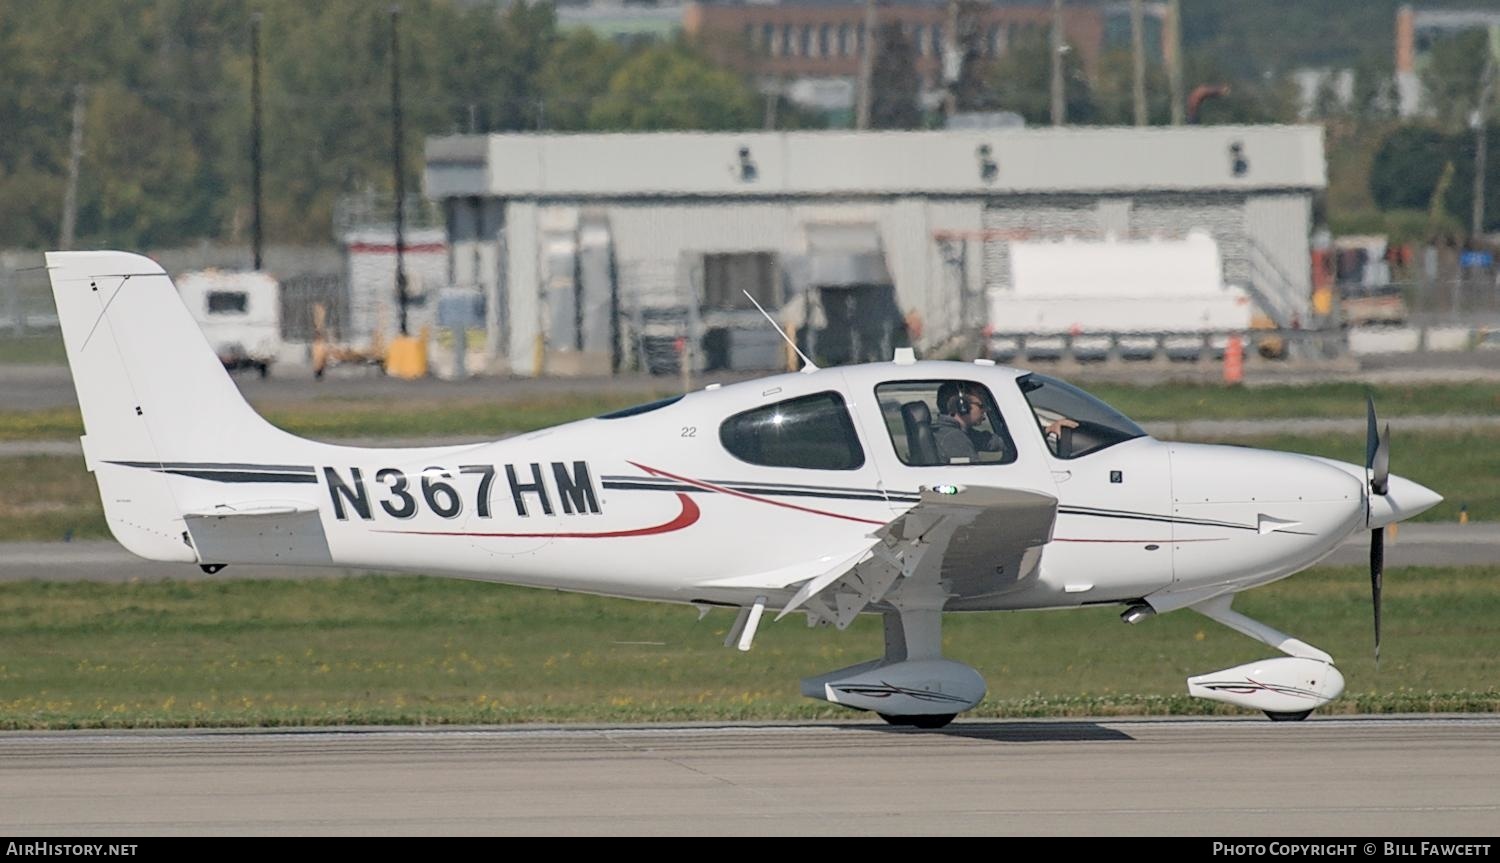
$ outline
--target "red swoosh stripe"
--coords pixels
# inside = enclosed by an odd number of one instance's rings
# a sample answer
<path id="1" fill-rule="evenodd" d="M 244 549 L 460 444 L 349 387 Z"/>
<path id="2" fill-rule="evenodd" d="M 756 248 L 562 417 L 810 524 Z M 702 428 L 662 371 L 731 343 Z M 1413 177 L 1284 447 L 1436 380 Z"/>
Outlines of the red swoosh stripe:
<path id="1" fill-rule="evenodd" d="M 871 520 L 772 500 L 681 476 L 633 462 L 629 463 L 652 475 L 666 477 L 704 489 L 765 504 L 813 514 L 873 525 L 886 525 L 887 521 Z"/>
<path id="2" fill-rule="evenodd" d="M 685 493 L 676 493 L 682 510 L 674 519 L 656 526 L 626 530 L 595 532 L 520 533 L 486 532 L 404 531 L 378 531 L 374 532 L 440 536 L 458 536 L 496 538 L 623 538 L 663 534 L 687 528 L 699 520 L 701 512 L 696 503 Z"/>
<path id="3" fill-rule="evenodd" d="M 1132 544 L 1143 543 L 1176 544 L 1184 543 L 1226 541 L 1228 537 L 1189 539 L 1100 539 L 1078 538 L 1060 538 L 1056 537 L 1051 541 L 1058 542 L 1101 543 L 1128 543 Z"/>

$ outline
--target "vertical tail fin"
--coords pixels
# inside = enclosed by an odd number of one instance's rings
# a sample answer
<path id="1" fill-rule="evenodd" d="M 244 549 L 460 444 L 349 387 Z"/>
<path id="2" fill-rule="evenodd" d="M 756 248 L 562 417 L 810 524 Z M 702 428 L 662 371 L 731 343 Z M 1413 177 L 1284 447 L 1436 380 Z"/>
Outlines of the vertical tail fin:
<path id="1" fill-rule="evenodd" d="M 85 427 L 84 456 L 98 480 L 108 521 L 117 539 L 131 551 L 150 559 L 193 561 L 197 557 L 184 531 L 183 515 L 203 501 L 182 500 L 182 486 L 171 483 L 172 466 L 197 465 L 227 471 L 256 461 L 292 466 L 315 446 L 269 425 L 244 400 L 189 313 L 168 276 L 157 262 L 132 253 L 100 252 L 48 252 L 47 265 Z"/>

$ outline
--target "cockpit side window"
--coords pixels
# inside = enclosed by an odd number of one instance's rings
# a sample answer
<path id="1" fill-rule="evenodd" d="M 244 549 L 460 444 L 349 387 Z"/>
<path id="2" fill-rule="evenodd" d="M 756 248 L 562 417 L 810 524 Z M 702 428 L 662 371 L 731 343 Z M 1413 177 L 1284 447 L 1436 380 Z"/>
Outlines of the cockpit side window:
<path id="1" fill-rule="evenodd" d="M 1018 458 L 1015 446 L 990 391 L 977 382 L 962 380 L 926 380 L 882 383 L 874 390 L 896 454 L 904 464 L 915 466 L 935 466 L 1013 463 Z"/>
<path id="2" fill-rule="evenodd" d="M 837 392 L 822 392 L 757 408 L 731 416 L 721 424 L 720 443 L 736 458 L 754 465 L 825 470 L 854 470 L 864 465 L 864 454 L 844 401 Z"/>
<path id="3" fill-rule="evenodd" d="M 1102 401 L 1080 389 L 1064 382 L 1041 374 L 1031 373 L 1018 378 L 1017 383 L 1031 408 L 1054 456 L 1065 459 L 1081 457 L 1131 439 L 1146 436 L 1146 432 L 1126 417 Z"/>

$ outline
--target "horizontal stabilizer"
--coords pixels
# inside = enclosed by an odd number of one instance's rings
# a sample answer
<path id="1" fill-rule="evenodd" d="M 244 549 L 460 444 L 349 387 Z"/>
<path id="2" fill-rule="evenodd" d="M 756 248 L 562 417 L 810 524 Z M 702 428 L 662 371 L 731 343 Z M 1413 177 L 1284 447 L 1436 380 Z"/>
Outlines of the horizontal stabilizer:
<path id="1" fill-rule="evenodd" d="M 264 502 L 244 504 L 220 504 L 208 510 L 185 512 L 184 517 L 189 519 L 198 518 L 261 518 L 275 516 L 286 516 L 318 513 L 318 508 L 314 504 L 299 502 Z"/>
<path id="2" fill-rule="evenodd" d="M 201 564 L 330 565 L 333 560 L 321 519 L 315 506 L 296 504 L 256 504 L 237 509 L 219 507 L 186 515 L 184 522 Z"/>

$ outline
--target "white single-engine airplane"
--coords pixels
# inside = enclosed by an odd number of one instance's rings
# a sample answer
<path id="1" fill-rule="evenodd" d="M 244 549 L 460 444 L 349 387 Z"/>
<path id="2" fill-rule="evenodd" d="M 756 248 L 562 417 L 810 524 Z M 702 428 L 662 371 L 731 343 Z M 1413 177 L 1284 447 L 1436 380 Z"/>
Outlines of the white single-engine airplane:
<path id="1" fill-rule="evenodd" d="M 1371 530 L 1376 654 L 1378 658 L 1382 528 L 1438 504 L 1438 494 L 1388 472 L 1388 435 L 1377 436 L 1372 405 L 1365 466 L 1279 452 L 1159 441 L 1089 394 L 1058 380 L 988 363 L 916 362 L 907 350 L 888 363 L 790 373 L 706 390 L 487 444 L 425 448 L 357 448 L 307 441 L 271 426 L 249 407 L 208 346 L 159 264 L 121 251 L 48 253 L 47 263 L 86 430 L 82 445 L 115 538 L 141 558 L 199 564 L 209 574 L 229 564 L 291 564 L 405 570 L 622 597 L 739 609 L 726 643 L 747 651 L 767 608 L 844 629 L 861 613 L 881 613 L 885 622 L 885 656 L 801 681 L 804 695 L 879 714 L 891 723 L 938 728 L 983 699 L 987 685 L 974 668 L 941 656 L 942 613 L 1121 605 L 1126 623 L 1187 607 L 1288 655 L 1189 678 L 1190 694 L 1264 711 L 1274 719 L 1298 719 L 1340 695 L 1345 681 L 1327 653 L 1230 609 L 1236 593 L 1292 575 L 1322 559 L 1353 531 Z"/>

